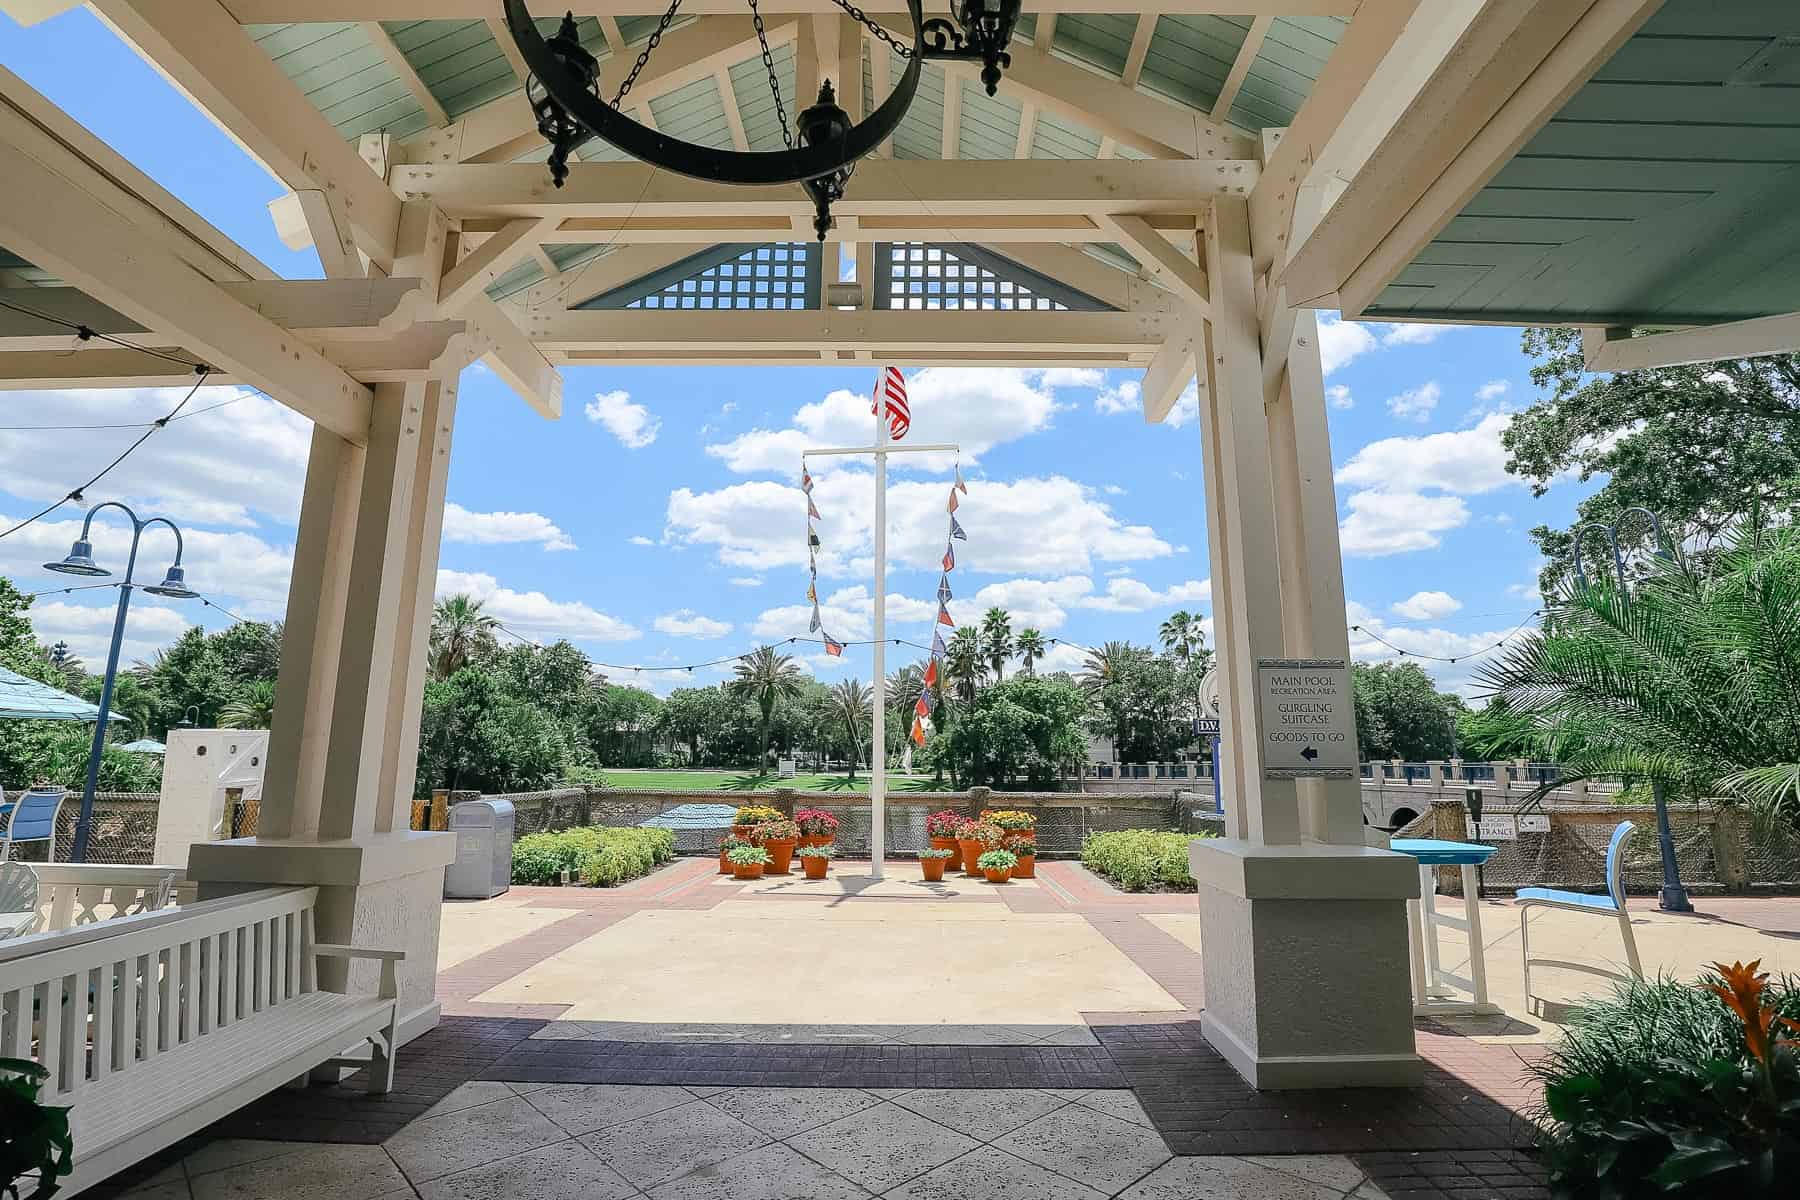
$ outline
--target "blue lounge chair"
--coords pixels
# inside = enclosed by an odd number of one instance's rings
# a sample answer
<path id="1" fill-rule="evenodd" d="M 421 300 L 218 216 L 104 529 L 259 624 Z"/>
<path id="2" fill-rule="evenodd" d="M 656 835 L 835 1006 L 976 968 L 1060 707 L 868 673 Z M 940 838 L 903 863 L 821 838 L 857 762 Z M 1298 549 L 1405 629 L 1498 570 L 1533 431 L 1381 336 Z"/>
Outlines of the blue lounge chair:
<path id="1" fill-rule="evenodd" d="M 58 814 L 67 794 L 64 788 L 34 789 L 18 794 L 14 801 L 8 801 L 0 794 L 0 863 L 9 860 L 14 844 L 40 841 L 46 843 L 46 861 L 54 861 L 55 835 Z"/>
<path id="2" fill-rule="evenodd" d="M 1607 851 L 1605 871 L 1607 894 L 1597 895 L 1546 888 L 1523 888 L 1515 894 L 1521 914 L 1521 935 L 1524 971 L 1524 991 L 1528 1007 L 1540 1001 L 1531 990 L 1530 972 L 1533 965 L 1557 967 L 1620 980 L 1626 978 L 1614 971 L 1590 964 L 1547 958 L 1533 958 L 1529 948 L 1529 915 L 1534 906 L 1606 916 L 1618 922 L 1630 971 L 1638 980 L 1644 976 L 1626 906 L 1623 882 L 1623 846 L 1634 829 L 1633 822 L 1624 821 L 1614 828 Z"/>

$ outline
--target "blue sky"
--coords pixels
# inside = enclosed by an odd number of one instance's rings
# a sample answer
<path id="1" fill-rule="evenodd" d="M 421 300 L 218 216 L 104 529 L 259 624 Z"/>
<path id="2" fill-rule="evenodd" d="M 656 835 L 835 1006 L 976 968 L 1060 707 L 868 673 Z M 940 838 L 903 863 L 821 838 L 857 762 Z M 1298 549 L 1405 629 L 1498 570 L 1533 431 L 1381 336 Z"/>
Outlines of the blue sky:
<path id="1" fill-rule="evenodd" d="M 565 635 L 602 663 L 680 664 L 722 657 L 805 630 L 804 501 L 796 486 L 801 448 L 870 438 L 871 369 L 568 368 L 562 421 L 544 422 L 483 368 L 464 374 L 453 454 L 439 590 L 473 591 L 517 633 L 541 641 Z M 970 533 L 953 579 L 958 619 L 1000 602 L 1023 624 L 1078 644 L 1154 639 L 1157 624 L 1176 607 L 1210 613 L 1198 430 L 1187 402 L 1167 426 L 1146 426 L 1137 412 L 1135 372 L 915 371 L 913 441 L 960 441 L 969 491 L 957 516 Z M 1459 655 L 1498 639 L 1534 608 L 1536 557 L 1525 531 L 1537 522 L 1565 523 L 1587 487 L 1563 483 L 1539 500 L 1504 472 L 1498 431 L 1532 393 L 1516 329 L 1343 324 L 1329 315 L 1321 329 L 1351 620 L 1414 652 Z M 190 579 L 227 610 L 264 619 L 282 614 L 308 435 L 305 421 L 253 395 L 169 426 L 89 497 L 117 496 L 170 513 L 189 531 Z M 0 15 L 0 64 L 20 75 L 283 276 L 318 277 L 317 258 L 281 245 L 265 206 L 285 190 L 83 9 L 25 31 Z M 890 504 L 890 634 L 928 641 L 950 460 L 896 460 Z M 871 487 L 866 467 L 815 461 L 825 554 L 820 588 L 828 630 L 841 639 L 867 637 Z M 137 436 L 135 430 L 0 431 L 0 515 L 15 520 L 64 492 Z M 179 392 L 8 393 L 0 426 L 148 421 L 171 408 Z M 43 637 L 62 637 L 97 664 L 112 620 L 109 592 L 42 597 L 34 614 Z M 65 552 L 76 518 L 61 513 L 0 543 L 0 568 L 28 590 L 56 585 L 36 564 Z M 218 627 L 219 612 L 145 598 L 134 610 L 127 653 L 144 656 L 192 622 Z M 804 647 L 801 659 L 823 677 L 869 674 L 866 648 L 835 661 Z M 609 672 L 659 691 L 723 673 L 660 675 Z M 97 555 L 122 560 L 122 541 L 110 531 L 97 536 Z M 1445 687 L 1467 687 L 1467 666 L 1435 670 Z M 1392 653 L 1362 637 L 1352 649 L 1374 660 Z M 167 556 L 151 537 L 145 570 L 160 570 Z M 234 395 L 223 389 L 195 397 L 194 410 Z M 1071 665 L 1079 655 L 1065 646 L 1051 665 Z"/>

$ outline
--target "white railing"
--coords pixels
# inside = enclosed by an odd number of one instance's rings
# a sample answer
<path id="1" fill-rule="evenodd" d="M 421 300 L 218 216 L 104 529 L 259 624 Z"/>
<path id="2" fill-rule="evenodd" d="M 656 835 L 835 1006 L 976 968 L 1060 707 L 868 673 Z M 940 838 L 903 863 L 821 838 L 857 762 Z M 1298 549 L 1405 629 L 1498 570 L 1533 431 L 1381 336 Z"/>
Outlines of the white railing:
<path id="1" fill-rule="evenodd" d="M 175 867 L 92 864 L 41 863 L 30 864 L 39 881 L 39 932 L 58 932 L 125 916 L 157 911 L 175 902 L 184 872 Z"/>

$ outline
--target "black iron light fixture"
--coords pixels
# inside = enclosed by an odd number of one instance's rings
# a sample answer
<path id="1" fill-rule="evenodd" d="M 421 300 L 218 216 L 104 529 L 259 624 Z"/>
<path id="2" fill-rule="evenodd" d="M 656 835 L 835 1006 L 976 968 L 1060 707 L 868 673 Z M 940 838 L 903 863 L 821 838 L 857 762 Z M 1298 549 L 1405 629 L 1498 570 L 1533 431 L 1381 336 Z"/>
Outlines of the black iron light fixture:
<path id="1" fill-rule="evenodd" d="M 921 0 L 907 0 L 912 36 L 907 45 L 848 0 L 833 1 L 899 55 L 906 65 L 892 93 L 859 123 L 838 105 L 829 79 L 821 87 L 817 102 L 798 115 L 798 141 L 791 128 L 757 0 L 747 0 L 786 148 L 761 152 L 720 149 L 675 138 L 633 120 L 621 111 L 625 99 L 678 13 L 682 0 L 673 0 L 609 102 L 599 95 L 599 63 L 580 43 L 579 26 L 570 12 L 553 38 L 543 38 L 524 0 L 503 0 L 507 28 L 531 75 L 525 87 L 541 133 L 552 146 L 549 164 L 555 186 L 565 184 L 568 155 L 592 137 L 600 138 L 637 159 L 694 178 L 740 185 L 802 184 L 816 208 L 814 228 L 822 242 L 832 226 L 831 204 L 842 198 L 856 163 L 894 133 L 915 97 L 923 61 L 934 58 L 982 61 L 982 83 L 992 96 L 1010 57 L 1006 49 L 1021 11 L 1021 0 L 955 0 L 954 19 L 923 19 Z"/>

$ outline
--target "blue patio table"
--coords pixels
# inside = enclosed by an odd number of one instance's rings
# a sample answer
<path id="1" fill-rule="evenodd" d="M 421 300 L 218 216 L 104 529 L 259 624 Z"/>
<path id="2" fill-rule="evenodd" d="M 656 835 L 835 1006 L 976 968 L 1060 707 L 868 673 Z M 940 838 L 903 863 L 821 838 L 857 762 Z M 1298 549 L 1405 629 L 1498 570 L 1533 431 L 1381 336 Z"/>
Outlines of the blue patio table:
<path id="1" fill-rule="evenodd" d="M 1408 903 L 1415 1015 L 1472 1014 L 1493 1015 L 1504 1011 L 1489 1000 L 1483 939 L 1481 932 L 1477 868 L 1496 852 L 1494 846 L 1435 839 L 1393 839 L 1390 849 L 1413 857 L 1420 862 L 1421 880 L 1420 900 Z M 1445 925 L 1465 932 L 1469 945 L 1470 979 L 1465 981 L 1441 968 L 1437 931 Z M 1436 911 L 1436 867 L 1453 865 L 1461 867 L 1465 915 L 1461 919 Z M 1473 998 L 1463 1000 L 1458 992 L 1468 992 Z"/>

